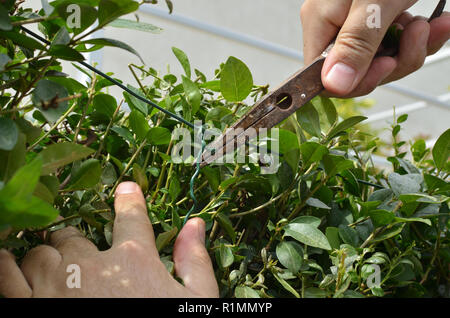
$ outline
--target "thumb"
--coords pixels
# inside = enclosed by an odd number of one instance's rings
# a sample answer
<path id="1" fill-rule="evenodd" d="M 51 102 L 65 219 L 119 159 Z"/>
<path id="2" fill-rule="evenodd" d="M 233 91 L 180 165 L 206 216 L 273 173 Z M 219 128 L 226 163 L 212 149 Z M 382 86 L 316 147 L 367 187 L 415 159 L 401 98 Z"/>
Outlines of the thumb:
<path id="1" fill-rule="evenodd" d="M 173 257 L 175 265 L 175 270 L 178 276 L 183 279 L 185 286 L 194 293 L 202 297 L 219 297 L 218 285 L 215 278 L 211 260 L 205 247 L 205 222 L 200 218 L 194 218 L 187 222 L 179 234 L 174 246 L 174 252 Z"/>
<path id="2" fill-rule="evenodd" d="M 379 27 L 373 24 L 369 25 L 370 7 L 368 1 L 365 0 L 361 1 L 354 1 L 347 18 L 337 38 L 334 46 L 327 58 L 322 69 L 322 81 L 327 91 L 338 96 L 344 96 L 350 94 L 361 82 L 367 73 L 374 57 L 389 27 L 394 20 L 397 14 L 402 8 L 397 5 L 397 8 L 388 8 L 385 6 L 396 7 L 391 1 L 378 1 L 375 10 L 380 13 L 378 17 L 374 17 L 379 19 Z"/>

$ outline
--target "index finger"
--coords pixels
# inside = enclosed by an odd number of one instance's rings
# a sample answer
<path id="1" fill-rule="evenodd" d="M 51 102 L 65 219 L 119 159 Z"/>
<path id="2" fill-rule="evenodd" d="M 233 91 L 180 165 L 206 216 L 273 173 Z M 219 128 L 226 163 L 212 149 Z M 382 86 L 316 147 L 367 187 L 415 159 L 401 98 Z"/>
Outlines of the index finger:
<path id="1" fill-rule="evenodd" d="M 337 35 L 341 27 L 344 23 L 350 9 L 351 1 L 327 1 L 324 5 L 324 1 L 306 1 L 301 8 L 301 18 L 303 33 L 303 43 L 304 63 L 309 64 L 323 52 Z"/>
<path id="2" fill-rule="evenodd" d="M 124 182 L 119 185 L 115 193 L 115 220 L 113 230 L 113 248 L 119 247 L 124 244 L 131 243 L 137 244 L 147 250 L 149 250 L 157 254 L 153 229 L 147 213 L 146 201 L 140 188 L 135 182 Z"/>

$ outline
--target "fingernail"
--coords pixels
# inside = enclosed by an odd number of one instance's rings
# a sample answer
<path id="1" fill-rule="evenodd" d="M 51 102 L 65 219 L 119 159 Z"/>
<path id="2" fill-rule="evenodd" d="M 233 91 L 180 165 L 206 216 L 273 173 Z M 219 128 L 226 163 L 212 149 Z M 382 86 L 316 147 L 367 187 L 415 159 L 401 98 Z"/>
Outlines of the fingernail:
<path id="1" fill-rule="evenodd" d="M 139 191 L 139 187 L 136 183 L 132 182 L 124 182 L 120 184 L 119 185 L 115 191 L 115 195 L 128 194 L 130 194 L 135 193 Z"/>
<path id="2" fill-rule="evenodd" d="M 326 76 L 326 80 L 331 87 L 336 91 L 345 94 L 349 93 L 352 91 L 356 78 L 357 73 L 353 68 L 343 63 L 339 62 L 333 66 Z"/>

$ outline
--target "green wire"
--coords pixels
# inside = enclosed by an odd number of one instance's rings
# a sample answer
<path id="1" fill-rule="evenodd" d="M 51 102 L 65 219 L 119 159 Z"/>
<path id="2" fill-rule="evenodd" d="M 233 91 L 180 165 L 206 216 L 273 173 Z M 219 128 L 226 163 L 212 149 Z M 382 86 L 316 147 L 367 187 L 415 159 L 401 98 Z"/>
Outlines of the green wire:
<path id="1" fill-rule="evenodd" d="M 197 210 L 198 206 L 198 202 L 194 192 L 195 181 L 197 178 L 200 172 L 201 167 L 200 166 L 201 158 L 204 150 L 206 146 L 206 144 L 203 138 L 203 131 L 204 127 L 201 127 L 200 131 L 201 141 L 201 150 L 198 155 L 196 161 L 196 170 L 192 177 L 190 181 L 190 195 L 192 199 L 194 204 L 186 215 L 183 224 L 183 228 L 190 216 L 193 212 Z"/>

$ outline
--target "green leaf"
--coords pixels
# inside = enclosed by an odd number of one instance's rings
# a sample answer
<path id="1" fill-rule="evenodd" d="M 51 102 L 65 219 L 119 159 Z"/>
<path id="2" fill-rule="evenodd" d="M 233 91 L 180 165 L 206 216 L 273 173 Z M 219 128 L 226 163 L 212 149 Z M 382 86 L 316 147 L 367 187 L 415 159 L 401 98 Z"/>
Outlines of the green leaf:
<path id="1" fill-rule="evenodd" d="M 10 62 L 11 62 L 11 58 L 7 55 L 2 53 L 0 53 L 0 71 L 4 71 L 5 70 L 5 66 Z"/>
<path id="2" fill-rule="evenodd" d="M 17 45 L 28 49 L 35 50 L 45 50 L 45 48 L 41 43 L 37 41 L 32 38 L 26 36 L 21 33 L 12 31 L 0 31 L 0 38 L 6 38 L 10 40 Z"/>
<path id="3" fill-rule="evenodd" d="M 324 203 L 318 199 L 314 198 L 310 198 L 306 200 L 306 204 L 309 206 L 315 207 L 315 208 L 331 210 L 331 208 Z"/>
<path id="4" fill-rule="evenodd" d="M 443 133 L 438 139 L 436 142 L 432 151 L 433 158 L 437 168 L 440 170 L 444 169 L 446 165 L 448 162 L 450 154 L 450 129 L 449 129 Z"/>
<path id="5" fill-rule="evenodd" d="M 0 118 L 0 149 L 3 150 L 10 151 L 14 148 L 17 143 L 19 135 L 19 131 L 14 121 L 8 118 L 2 118 L 4 117 Z"/>
<path id="6" fill-rule="evenodd" d="M 215 218 L 221 227 L 223 229 L 224 229 L 229 236 L 232 240 L 234 242 L 235 242 L 237 235 L 233 227 L 233 225 L 228 216 L 223 213 L 218 213 Z"/>
<path id="7" fill-rule="evenodd" d="M 134 132 L 139 140 L 144 140 L 149 132 L 150 131 L 150 127 L 148 122 L 145 117 L 141 112 L 134 110 L 130 113 L 129 118 L 129 122 L 131 130 Z"/>
<path id="8" fill-rule="evenodd" d="M 230 57 L 227 61 L 222 71 L 221 76 L 221 92 L 223 96 L 227 101 L 232 102 L 238 102 L 242 101 L 247 98 L 251 91 L 253 86 L 253 78 L 251 73 L 247 66 L 243 62 L 238 59 L 234 57 Z"/>
<path id="9" fill-rule="evenodd" d="M 247 286 L 237 286 L 234 291 L 236 299 L 237 298 L 260 298 L 259 294 L 253 289 Z"/>
<path id="10" fill-rule="evenodd" d="M 95 39 L 91 39 L 84 41 L 78 43 L 81 44 L 88 44 L 97 45 L 103 47 L 103 46 L 114 47 L 122 49 L 127 51 L 137 56 L 144 65 L 145 63 L 144 61 L 138 52 L 133 48 L 127 44 L 123 42 L 114 39 L 104 38 L 97 38 Z"/>
<path id="11" fill-rule="evenodd" d="M 407 194 L 420 192 L 421 188 L 420 184 L 418 183 L 414 177 L 414 175 L 400 175 L 394 172 L 395 173 L 391 173 L 388 177 L 388 181 L 392 189 L 397 197 L 401 195 L 402 194 Z"/>
<path id="12" fill-rule="evenodd" d="M 350 128 L 367 119 L 367 117 L 361 116 L 357 116 L 346 119 L 335 127 L 328 133 L 327 140 L 330 140 L 337 136 L 340 133 Z"/>
<path id="13" fill-rule="evenodd" d="M 92 205 L 88 204 L 83 204 L 79 210 L 79 213 L 83 220 L 98 231 L 101 232 L 103 231 L 103 225 L 95 219 L 95 217 L 93 213 L 95 209 Z"/>
<path id="14" fill-rule="evenodd" d="M 72 176 L 69 184 L 65 191 L 84 190 L 89 189 L 93 187 L 100 182 L 101 177 L 102 173 L 101 165 L 99 161 L 95 159 L 90 159 L 85 161 L 78 167 L 72 171 Z"/>
<path id="15" fill-rule="evenodd" d="M 0 213 L 0 224 L 6 224 L 17 230 L 28 228 L 39 227 L 45 226 L 56 219 L 59 213 L 52 205 L 36 197 L 32 196 L 26 200 L 22 199 L 6 199 L 0 198 L 0 209 L 3 213 Z"/>
<path id="16" fill-rule="evenodd" d="M 305 298 L 326 298 L 327 296 L 327 292 L 324 290 L 314 287 L 310 287 L 305 289 Z"/>
<path id="17" fill-rule="evenodd" d="M 169 14 L 172 14 L 173 10 L 173 4 L 171 0 L 165 0 L 167 6 L 169 10 Z"/>
<path id="18" fill-rule="evenodd" d="M 71 40 L 70 34 L 69 33 L 65 27 L 61 27 L 54 37 L 51 43 L 52 47 L 54 45 L 63 45 L 65 46 L 69 44 Z"/>
<path id="19" fill-rule="evenodd" d="M 301 128 L 309 134 L 313 136 L 320 137 L 321 135 L 321 131 L 319 115 L 317 111 L 312 102 L 309 102 L 303 106 L 296 112 L 297 116 L 298 123 L 300 124 Z"/>
<path id="20" fill-rule="evenodd" d="M 26 160 L 26 137 L 23 133 L 19 133 L 17 142 L 14 148 L 10 151 L 0 150 L 0 180 L 7 181 L 13 176 L 15 172 L 25 164 Z"/>
<path id="21" fill-rule="evenodd" d="M 429 219 L 417 218 L 409 218 L 395 217 L 395 222 L 402 223 L 406 222 L 407 223 L 414 222 L 418 222 L 426 224 L 429 226 L 433 225 Z"/>
<path id="22" fill-rule="evenodd" d="M 399 196 L 400 200 L 405 203 L 420 202 L 434 204 L 439 204 L 447 200 L 447 198 L 441 200 L 436 197 L 420 193 L 414 193 L 412 194 L 403 194 Z"/>
<path id="23" fill-rule="evenodd" d="M 53 124 L 66 112 L 69 106 L 68 101 L 56 103 L 55 100 L 63 98 L 68 97 L 68 93 L 67 89 L 63 86 L 55 82 L 45 79 L 43 79 L 38 82 L 34 91 L 32 95 L 32 101 L 34 105 L 38 107 L 40 111 L 47 121 Z"/>
<path id="24" fill-rule="evenodd" d="M 450 185 L 448 183 L 441 179 L 435 176 L 428 174 L 424 174 L 424 180 L 427 186 L 428 190 L 434 191 L 433 190 L 441 189 L 442 190 L 447 188 L 448 189 Z"/>
<path id="25" fill-rule="evenodd" d="M 375 210 L 368 212 L 368 213 L 374 224 L 375 227 L 379 227 L 385 225 L 391 224 L 395 218 L 395 214 L 393 212 L 385 210 Z"/>
<path id="26" fill-rule="evenodd" d="M 115 126 L 110 129 L 119 135 L 119 136 L 123 138 L 123 140 L 127 141 L 131 144 L 135 144 L 135 140 L 132 133 L 126 128 L 117 126 Z"/>
<path id="27" fill-rule="evenodd" d="M 158 27 L 151 24 L 138 21 L 134 21 L 126 19 L 116 19 L 116 20 L 108 24 L 109 27 L 124 28 L 128 29 L 141 31 L 150 33 L 157 34 L 161 33 L 162 29 Z"/>
<path id="28" fill-rule="evenodd" d="M 4 187 L 0 192 L 0 199 L 5 201 L 10 200 L 28 200 L 32 195 L 38 182 L 41 172 L 43 162 L 42 158 L 38 156 L 35 160 L 19 169 L 14 175 L 11 179 Z"/>
<path id="29" fill-rule="evenodd" d="M 271 271 L 273 275 L 276 279 L 283 287 L 285 289 L 295 296 L 296 298 L 300 298 L 300 296 L 298 292 L 288 283 L 281 277 L 279 273 L 277 273 L 273 267 L 271 267 Z"/>
<path id="30" fill-rule="evenodd" d="M 102 183 L 105 185 L 111 186 L 112 185 L 116 182 L 117 178 L 117 174 L 113 164 L 111 162 L 107 162 L 103 170 L 101 178 Z"/>
<path id="31" fill-rule="evenodd" d="M 326 230 L 326 236 L 330 245 L 332 248 L 333 249 L 339 249 L 341 242 L 339 236 L 339 229 L 335 227 L 327 227 Z"/>
<path id="32" fill-rule="evenodd" d="M 101 94 L 96 95 L 93 100 L 93 104 L 95 111 L 105 115 L 110 119 L 112 118 L 114 114 L 117 107 L 117 103 L 116 99 L 112 96 L 107 94 L 99 93 Z"/>
<path id="33" fill-rule="evenodd" d="M 284 228 L 285 232 L 285 236 L 289 236 L 292 237 L 300 242 L 305 244 L 311 246 L 327 250 L 331 250 L 331 247 L 325 235 L 319 230 L 311 224 L 299 223 L 288 223 Z"/>
<path id="34" fill-rule="evenodd" d="M 169 190 L 169 194 L 171 198 L 172 202 L 176 200 L 180 194 L 181 193 L 181 189 L 180 182 L 177 176 L 175 174 L 170 181 Z"/>
<path id="35" fill-rule="evenodd" d="M 294 274 L 298 273 L 298 272 L 302 266 L 303 262 L 303 250 L 300 244 L 293 242 L 282 242 L 277 245 L 276 250 L 276 254 L 281 264 L 291 271 Z"/>
<path id="36" fill-rule="evenodd" d="M 305 166 L 309 166 L 313 163 L 315 163 L 321 161 L 324 155 L 328 154 L 328 148 L 324 146 L 314 142 L 308 142 L 301 144 L 300 148 L 304 167 Z"/>
<path id="37" fill-rule="evenodd" d="M 172 209 L 172 227 L 176 227 L 177 229 L 182 228 L 182 222 L 180 217 L 176 209 Z"/>
<path id="38" fill-rule="evenodd" d="M 11 31 L 13 28 L 9 14 L 8 10 L 2 5 L 0 5 L 0 30 L 9 31 Z"/>
<path id="39" fill-rule="evenodd" d="M 352 160 L 348 160 L 343 157 L 344 156 L 338 156 L 329 154 L 325 154 L 327 155 L 324 155 L 322 160 L 325 170 L 326 174 L 331 177 L 341 172 L 354 167 L 354 163 Z"/>
<path id="40" fill-rule="evenodd" d="M 144 170 L 136 163 L 134 163 L 133 166 L 133 177 L 136 182 L 141 188 L 143 193 L 146 193 L 148 190 L 149 185 L 147 177 Z"/>
<path id="41" fill-rule="evenodd" d="M 300 223 L 309 224 L 317 228 L 319 227 L 321 223 L 321 219 L 318 218 L 313 216 L 301 216 L 292 220 L 290 223 Z"/>
<path id="42" fill-rule="evenodd" d="M 184 70 L 187 78 L 191 79 L 191 68 L 189 60 L 187 56 L 182 50 L 175 47 L 172 47 L 172 50 L 174 54 L 180 63 Z"/>
<path id="43" fill-rule="evenodd" d="M 55 144 L 49 146 L 40 153 L 44 162 L 41 174 L 46 175 L 53 173 L 59 168 L 67 165 L 71 163 L 85 158 L 92 154 L 95 151 L 79 144 L 67 142 Z"/>
<path id="44" fill-rule="evenodd" d="M 233 264 L 234 260 L 234 256 L 232 251 L 231 248 L 222 243 L 218 249 L 216 251 L 216 257 L 218 261 L 218 262 L 223 269 L 227 268 Z"/>
<path id="45" fill-rule="evenodd" d="M 146 116 L 148 115 L 148 104 L 141 100 L 133 96 L 126 92 L 124 92 L 123 95 L 127 103 L 131 109 L 135 109 L 140 111 L 140 112 Z M 136 94 L 142 97 L 145 97 L 141 92 L 140 90 L 130 85 L 127 85 L 128 90 L 129 89 Z"/>
<path id="46" fill-rule="evenodd" d="M 59 45 L 52 45 L 48 51 L 48 55 L 61 59 L 71 61 L 84 61 L 85 57 L 76 50 L 72 48 L 65 45 L 61 45 L 57 44 Z"/>
<path id="47" fill-rule="evenodd" d="M 195 115 L 200 108 L 200 104 L 202 99 L 202 95 L 197 85 L 188 78 L 182 75 L 182 80 L 185 93 L 191 107 L 191 115 Z"/>
<path id="48" fill-rule="evenodd" d="M 200 87 L 203 88 L 214 91 L 215 92 L 221 92 L 221 87 L 220 80 L 212 80 L 214 81 L 210 81 L 203 83 L 200 84 Z"/>
<path id="49" fill-rule="evenodd" d="M 359 242 L 359 238 L 358 234 L 355 229 L 352 228 L 346 225 L 345 225 L 340 224 L 338 229 L 339 231 L 339 235 L 343 242 L 354 247 L 358 247 Z"/>
<path id="50" fill-rule="evenodd" d="M 408 114 L 403 114 L 405 115 L 401 115 L 397 120 L 398 125 L 399 124 L 405 122 L 408 118 Z"/>
<path id="51" fill-rule="evenodd" d="M 202 174 L 205 176 L 208 181 L 208 183 L 212 190 L 215 192 L 218 190 L 221 180 L 220 172 L 219 169 L 217 169 L 207 166 L 205 166 L 202 170 Z"/>
<path id="52" fill-rule="evenodd" d="M 100 28 L 106 25 L 115 20 L 121 16 L 137 11 L 139 9 L 139 5 L 137 2 L 129 0 L 101 0 L 99 4 L 98 15 L 99 25 L 98 27 Z"/>
<path id="53" fill-rule="evenodd" d="M 160 127 L 154 127 L 149 130 L 146 136 L 147 141 L 151 144 L 156 146 L 161 145 L 166 145 L 170 143 L 172 136 L 171 131 L 166 128 Z"/>
<path id="54" fill-rule="evenodd" d="M 320 103 L 327 117 L 329 123 L 332 125 L 337 121 L 338 117 L 337 111 L 335 106 L 331 99 L 326 97 L 320 96 Z"/>
<path id="55" fill-rule="evenodd" d="M 373 243 L 380 242 L 385 240 L 396 236 L 402 232 L 403 228 L 405 225 L 405 223 L 400 223 L 393 225 L 393 226 L 385 231 L 380 235 L 376 237 L 372 241 Z"/>
<path id="56" fill-rule="evenodd" d="M 218 106 L 209 111 L 206 117 L 206 121 L 212 121 L 220 124 L 222 122 L 226 124 L 229 123 L 231 124 L 233 119 L 232 111 L 228 108 L 222 106 Z"/>
<path id="57" fill-rule="evenodd" d="M 165 247 L 169 244 L 176 235 L 178 233 L 178 229 L 175 227 L 169 231 L 159 234 L 157 238 L 156 239 L 156 246 L 159 253 L 164 247 Z"/>

